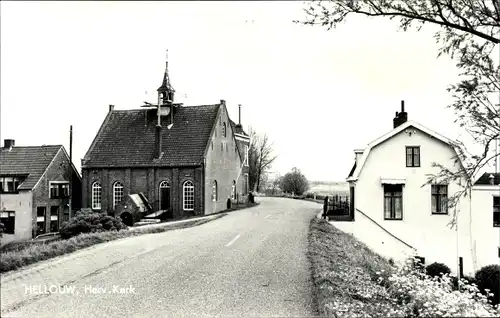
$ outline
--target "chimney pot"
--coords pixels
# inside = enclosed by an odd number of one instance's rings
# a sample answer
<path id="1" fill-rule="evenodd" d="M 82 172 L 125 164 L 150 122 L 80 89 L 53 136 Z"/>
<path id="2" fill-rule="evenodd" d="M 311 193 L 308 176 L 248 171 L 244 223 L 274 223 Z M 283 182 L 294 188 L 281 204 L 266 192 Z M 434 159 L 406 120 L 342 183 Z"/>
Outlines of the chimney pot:
<path id="1" fill-rule="evenodd" d="M 15 146 L 15 140 L 13 139 L 4 139 L 4 148 L 9 149 Z"/>
<path id="2" fill-rule="evenodd" d="M 110 112 L 114 110 L 114 105 L 109 104 L 111 105 L 109 105 L 109 110 Z"/>
<path id="3" fill-rule="evenodd" d="M 221 99 L 220 101 L 221 105 L 226 105 L 226 104 L 225 100 Z"/>

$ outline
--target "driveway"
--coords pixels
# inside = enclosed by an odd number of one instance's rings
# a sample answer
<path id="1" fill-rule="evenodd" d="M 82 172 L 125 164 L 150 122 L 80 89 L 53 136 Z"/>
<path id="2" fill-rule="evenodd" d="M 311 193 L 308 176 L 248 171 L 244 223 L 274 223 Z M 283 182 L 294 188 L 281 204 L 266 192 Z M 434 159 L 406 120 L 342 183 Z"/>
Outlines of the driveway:
<path id="1" fill-rule="evenodd" d="M 309 264 L 306 256 L 308 227 L 310 219 L 322 208 L 318 203 L 280 198 L 256 198 L 262 204 L 252 208 L 233 212 L 222 218 L 196 227 L 124 239 L 103 244 L 52 260 L 2 277 L 2 317 L 87 317 L 215 316 L 314 316 Z M 22 295 L 19 286 L 23 286 Z M 45 294 L 45 289 L 52 293 Z"/>

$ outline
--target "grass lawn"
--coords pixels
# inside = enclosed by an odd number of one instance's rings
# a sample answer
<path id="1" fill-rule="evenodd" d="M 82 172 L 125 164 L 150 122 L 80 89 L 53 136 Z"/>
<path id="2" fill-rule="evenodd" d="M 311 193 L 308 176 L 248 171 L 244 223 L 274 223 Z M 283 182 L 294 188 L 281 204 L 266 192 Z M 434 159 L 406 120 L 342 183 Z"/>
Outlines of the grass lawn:
<path id="1" fill-rule="evenodd" d="M 206 218 L 183 222 L 170 224 L 167 222 L 162 226 L 151 227 L 145 226 L 133 231 L 126 230 L 107 232 L 81 234 L 66 240 L 62 240 L 43 242 L 36 244 L 31 242 L 27 243 L 10 244 L 10 246 L 3 247 L 0 251 L 0 273 L 18 269 L 31 264 L 66 254 L 101 243 L 107 242 L 118 239 L 146 234 L 157 233 L 184 228 L 191 227 L 203 224 L 225 216 L 224 212 L 212 218 Z"/>
<path id="2" fill-rule="evenodd" d="M 374 316 L 379 316 L 394 305 L 388 298 L 385 288 L 375 282 L 377 271 L 390 271 L 390 265 L 387 260 L 376 254 L 362 243 L 358 241 L 351 235 L 343 232 L 321 219 L 313 218 L 310 224 L 308 239 L 308 257 L 311 263 L 315 302 L 320 316 L 346 317 L 355 316 L 369 317 Z"/>

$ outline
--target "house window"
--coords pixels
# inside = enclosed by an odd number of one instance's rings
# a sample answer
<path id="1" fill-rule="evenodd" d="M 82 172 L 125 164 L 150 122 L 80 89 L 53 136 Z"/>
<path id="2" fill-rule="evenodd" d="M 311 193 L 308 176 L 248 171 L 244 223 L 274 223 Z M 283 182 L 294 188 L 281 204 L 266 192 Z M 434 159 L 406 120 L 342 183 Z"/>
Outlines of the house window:
<path id="1" fill-rule="evenodd" d="M 222 136 L 225 137 L 226 137 L 226 125 L 225 121 L 222 125 Z"/>
<path id="2" fill-rule="evenodd" d="M 69 211 L 69 207 L 68 206 L 64 206 L 63 209 L 63 222 L 69 221 L 70 215 Z"/>
<path id="3" fill-rule="evenodd" d="M 448 185 L 431 185 L 431 193 L 432 213 L 435 214 L 448 214 L 448 201 L 447 203 L 448 197 Z"/>
<path id="4" fill-rule="evenodd" d="M 116 206 L 116 205 L 122 201 L 124 194 L 124 188 L 122 183 L 120 182 L 115 182 L 113 186 L 113 210 Z"/>
<path id="5" fill-rule="evenodd" d="M 15 211 L 3 211 L 1 212 L 0 213 L 0 221 L 4 226 L 4 233 L 7 234 L 14 234 L 15 230 Z"/>
<path id="6" fill-rule="evenodd" d="M 211 148 L 213 151 L 213 141 L 211 141 Z"/>
<path id="7" fill-rule="evenodd" d="M 406 149 L 406 167 L 420 167 L 420 147 L 418 146 L 407 146 Z"/>
<path id="8" fill-rule="evenodd" d="M 214 180 L 212 184 L 212 201 L 217 201 L 218 197 L 218 195 L 217 190 L 218 192 L 217 185 L 217 181 Z"/>
<path id="9" fill-rule="evenodd" d="M 249 166 L 249 148 L 246 144 L 245 147 L 245 159 L 244 157 L 245 166 Z"/>
<path id="10" fill-rule="evenodd" d="M 500 196 L 497 196 L 493 197 L 493 226 L 496 227 L 500 227 Z"/>
<path id="11" fill-rule="evenodd" d="M 236 182 L 234 179 L 232 182 L 231 194 L 231 198 L 233 201 L 236 197 Z"/>
<path id="12" fill-rule="evenodd" d="M 0 180 L 0 193 L 17 193 L 17 189 L 20 183 L 20 178 L 14 177 L 1 177 Z"/>
<path id="13" fill-rule="evenodd" d="M 50 198 L 69 198 L 69 183 L 50 182 Z"/>
<path id="14" fill-rule="evenodd" d="M 36 236 L 43 234 L 46 232 L 46 207 L 37 207 L 37 225 Z"/>
<path id="15" fill-rule="evenodd" d="M 195 210 L 194 209 L 194 185 L 192 181 L 186 181 L 183 185 L 183 209 L 189 211 Z"/>
<path id="16" fill-rule="evenodd" d="M 225 151 L 224 150 L 224 145 L 221 141 L 221 152 Z"/>
<path id="17" fill-rule="evenodd" d="M 92 209 L 101 209 L 101 202 L 102 188 L 99 182 L 94 182 L 92 185 Z"/>
<path id="18" fill-rule="evenodd" d="M 403 205 L 402 198 L 402 190 L 403 184 L 384 184 L 384 218 L 387 220 L 402 220 Z"/>
<path id="19" fill-rule="evenodd" d="M 50 211 L 51 211 L 50 216 L 50 232 L 57 232 L 59 227 L 58 225 L 59 219 L 59 206 L 51 206 Z"/>

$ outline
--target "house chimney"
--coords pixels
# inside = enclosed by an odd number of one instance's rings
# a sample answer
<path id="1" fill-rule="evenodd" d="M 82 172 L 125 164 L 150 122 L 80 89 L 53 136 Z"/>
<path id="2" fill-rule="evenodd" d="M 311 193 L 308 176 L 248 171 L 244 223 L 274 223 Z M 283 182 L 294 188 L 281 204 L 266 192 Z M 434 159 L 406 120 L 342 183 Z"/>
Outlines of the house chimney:
<path id="1" fill-rule="evenodd" d="M 69 151 L 69 155 L 70 161 L 72 164 L 72 150 L 73 138 L 73 134 L 72 125 L 70 125 L 70 138 Z"/>
<path id="2" fill-rule="evenodd" d="M 154 155 L 155 159 L 159 159 L 161 155 L 162 145 L 162 135 L 161 137 L 162 130 L 162 126 L 160 125 L 156 125 L 155 136 L 155 153 Z"/>
<path id="3" fill-rule="evenodd" d="M 494 185 L 495 183 L 495 176 L 492 174 L 490 174 L 489 177 L 489 183 L 490 185 Z"/>
<path id="4" fill-rule="evenodd" d="M 238 105 L 239 109 L 239 118 L 238 125 L 242 126 L 241 125 L 241 104 Z"/>
<path id="5" fill-rule="evenodd" d="M 362 154 L 363 156 L 364 149 L 356 149 L 354 150 L 355 154 L 355 162 L 358 163 L 360 158 L 361 158 Z"/>
<path id="6" fill-rule="evenodd" d="M 111 105 L 110 103 L 109 108 L 109 112 L 113 111 L 114 109 L 114 105 Z"/>
<path id="7" fill-rule="evenodd" d="M 399 126 L 403 124 L 408 121 L 408 115 L 406 111 L 405 113 L 404 106 L 404 100 L 402 100 L 401 103 L 401 112 L 396 112 L 395 116 L 393 120 L 393 128 L 397 128 Z"/>
<path id="8" fill-rule="evenodd" d="M 225 100 L 221 99 L 220 102 L 220 104 L 225 106 L 226 104 Z"/>
<path id="9" fill-rule="evenodd" d="M 9 149 L 9 150 L 13 147 L 15 146 L 15 140 L 13 139 L 4 139 L 4 147 L 5 149 Z"/>

